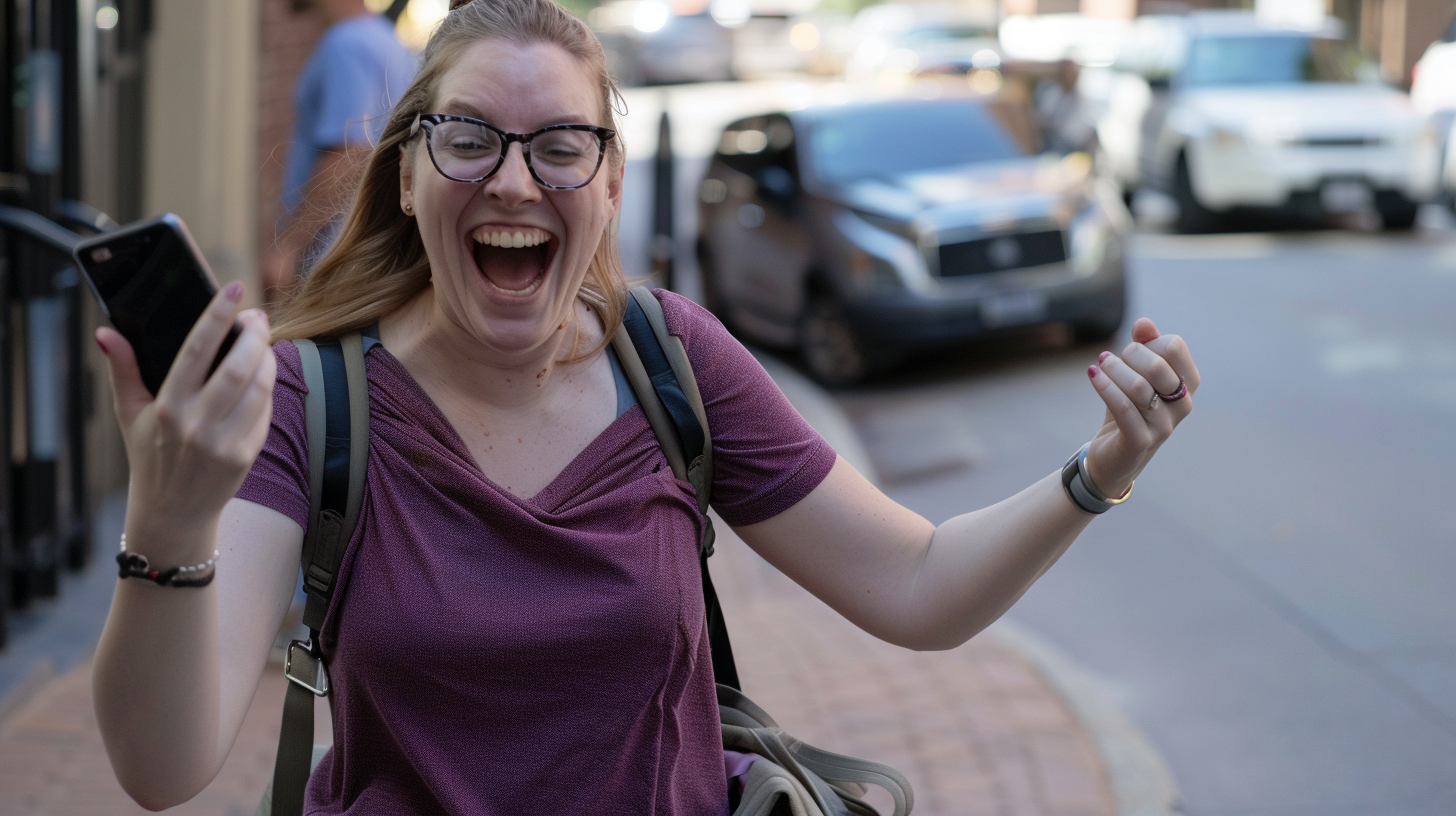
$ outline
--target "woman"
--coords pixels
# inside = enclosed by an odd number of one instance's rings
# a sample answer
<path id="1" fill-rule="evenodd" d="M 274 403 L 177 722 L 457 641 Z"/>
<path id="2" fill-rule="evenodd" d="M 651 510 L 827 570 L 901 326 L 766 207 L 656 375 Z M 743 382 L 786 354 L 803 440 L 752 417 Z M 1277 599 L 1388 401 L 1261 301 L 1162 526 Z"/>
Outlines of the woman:
<path id="1" fill-rule="evenodd" d="M 309 499 L 302 383 L 293 339 L 377 325 L 381 344 L 368 352 L 372 431 L 366 493 L 322 635 L 332 680 L 335 747 L 309 781 L 307 813 L 726 813 L 727 795 L 695 554 L 700 519 L 689 487 L 673 478 L 640 410 L 622 396 L 606 340 L 620 320 L 625 295 L 611 227 L 620 207 L 624 163 L 602 51 L 590 32 L 549 0 L 476 0 L 458 5 L 436 33 L 372 156 L 344 234 L 272 330 L 261 312 L 237 312 L 241 289 L 232 285 L 211 304 L 155 401 L 142 388 L 126 341 L 106 328 L 96 335 L 110 361 L 132 469 L 125 546 L 160 566 L 198 565 L 217 579 L 200 589 L 121 580 L 96 661 L 96 710 L 122 786 L 145 807 L 162 808 L 190 799 L 214 777 L 235 737 L 292 594 Z M 682 338 L 696 373 L 715 440 L 714 507 L 755 551 L 865 630 L 910 649 L 951 649 L 996 619 L 1062 553 L 1093 516 L 1073 503 L 1055 472 L 1008 500 L 935 526 L 881 495 L 800 420 L 749 355 L 706 313 L 679 297 L 658 292 L 671 330 Z M 1121 496 L 1189 408 L 1198 376 L 1183 342 L 1140 321 L 1123 356 L 1107 354 L 1088 373 L 1109 412 L 1089 451 L 1089 477 L 1108 496 Z M 207 362 L 236 315 L 245 330 L 214 377 L 206 378 Z"/>

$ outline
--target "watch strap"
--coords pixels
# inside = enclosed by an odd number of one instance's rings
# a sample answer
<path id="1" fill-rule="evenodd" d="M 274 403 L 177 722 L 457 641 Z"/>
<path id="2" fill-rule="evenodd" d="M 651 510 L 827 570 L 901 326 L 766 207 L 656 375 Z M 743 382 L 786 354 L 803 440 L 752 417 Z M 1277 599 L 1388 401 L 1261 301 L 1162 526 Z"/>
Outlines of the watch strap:
<path id="1" fill-rule="evenodd" d="M 1092 514 L 1102 514 L 1115 505 L 1125 502 L 1132 493 L 1132 485 L 1118 498 L 1108 498 L 1096 489 L 1086 472 L 1086 459 L 1090 446 L 1090 442 L 1077 451 L 1065 464 L 1062 471 L 1062 483 L 1069 497 L 1078 508 Z"/>

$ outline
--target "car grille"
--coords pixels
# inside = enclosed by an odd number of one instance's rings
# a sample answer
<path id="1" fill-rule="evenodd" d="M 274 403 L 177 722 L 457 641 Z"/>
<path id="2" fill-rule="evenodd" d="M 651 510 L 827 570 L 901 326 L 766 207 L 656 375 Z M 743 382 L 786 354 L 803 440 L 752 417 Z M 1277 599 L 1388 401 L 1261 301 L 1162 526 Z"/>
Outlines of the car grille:
<path id="1" fill-rule="evenodd" d="M 939 273 L 941 277 L 961 277 L 1062 262 L 1068 258 L 1062 232 L 1055 230 L 1002 235 L 939 246 Z"/>

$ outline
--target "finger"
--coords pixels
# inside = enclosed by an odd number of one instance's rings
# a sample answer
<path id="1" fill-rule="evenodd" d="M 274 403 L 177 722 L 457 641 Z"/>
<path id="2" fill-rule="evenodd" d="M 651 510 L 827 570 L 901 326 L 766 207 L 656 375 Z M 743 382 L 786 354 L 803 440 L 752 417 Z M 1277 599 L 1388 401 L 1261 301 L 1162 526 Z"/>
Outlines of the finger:
<path id="1" fill-rule="evenodd" d="M 1122 361 L 1136 371 L 1149 383 L 1160 396 L 1176 394 L 1180 387 L 1180 378 L 1169 362 L 1142 343 L 1135 342 L 1129 345 L 1121 356 Z"/>
<path id="2" fill-rule="evenodd" d="M 199 390 L 207 378 L 210 367 L 224 338 L 235 323 L 243 292 L 243 285 L 235 280 L 216 294 L 190 331 L 165 380 L 159 397 L 180 387 L 184 394 Z"/>
<path id="3" fill-rule="evenodd" d="M 268 321 L 260 310 L 250 310 L 239 314 L 238 322 L 242 329 L 229 352 L 208 379 L 201 392 L 200 408 L 205 416 L 221 418 L 231 413 L 239 401 L 252 385 L 266 356 L 271 356 Z"/>
<path id="4" fill-rule="evenodd" d="M 1104 351 L 1099 360 L 1099 366 L 1106 376 L 1110 378 L 1147 420 L 1152 421 L 1159 404 L 1154 401 L 1155 389 L 1141 374 L 1116 355 Z"/>
<path id="5" fill-rule="evenodd" d="M 1147 343 L 1158 338 L 1161 334 L 1151 319 L 1144 317 L 1138 319 L 1134 324 L 1132 331 L 1132 339 L 1136 342 L 1143 343 Z"/>
<path id="6" fill-rule="evenodd" d="M 1135 443 L 1150 438 L 1146 420 L 1139 409 L 1120 386 L 1114 381 L 1101 366 L 1089 366 L 1087 373 L 1093 386 L 1105 404 L 1109 414 L 1117 426 L 1120 433 Z"/>
<path id="7" fill-rule="evenodd" d="M 1192 358 L 1191 353 L 1184 340 L 1178 335 L 1170 334 L 1161 336 L 1146 344 L 1149 349 L 1167 361 L 1170 366 L 1187 385 L 1190 393 L 1196 391 L 1201 382 L 1201 376 Z"/>
<path id="8" fill-rule="evenodd" d="M 140 411 L 153 401 L 153 396 L 146 387 L 141 377 L 135 354 L 129 342 L 118 332 L 108 327 L 97 328 L 95 336 L 98 346 L 107 360 L 111 379 L 115 410 L 119 422 L 123 429 L 128 428 Z"/>
<path id="9" fill-rule="evenodd" d="M 273 403 L 273 391 L 276 379 L 276 359 L 271 353 L 264 356 L 249 386 L 217 431 L 222 439 L 236 440 L 240 458 L 246 460 L 245 464 L 250 467 L 265 442 L 270 429 Z"/>

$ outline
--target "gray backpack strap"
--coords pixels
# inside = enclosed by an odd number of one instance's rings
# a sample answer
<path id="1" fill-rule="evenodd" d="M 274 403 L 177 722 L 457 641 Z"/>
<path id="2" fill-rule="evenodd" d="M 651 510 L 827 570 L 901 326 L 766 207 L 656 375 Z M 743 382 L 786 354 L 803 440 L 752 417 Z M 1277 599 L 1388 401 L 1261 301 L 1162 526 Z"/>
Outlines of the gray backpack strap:
<path id="1" fill-rule="evenodd" d="M 290 642 L 285 658 L 285 674 L 290 683 L 285 698 L 282 727 L 267 811 L 275 816 L 298 816 L 302 812 L 304 792 L 313 762 L 313 697 L 329 695 L 329 680 L 318 640 L 343 554 L 358 518 L 363 496 L 368 454 L 368 393 L 361 334 L 354 332 L 333 341 L 296 340 L 308 393 L 305 402 L 310 488 L 310 514 L 303 544 L 302 561 L 306 599 L 303 621 L 310 631 L 308 640 Z"/>
<path id="2" fill-rule="evenodd" d="M 639 286 L 631 289 L 629 294 L 639 305 L 658 340 L 679 386 L 687 398 L 689 405 L 702 429 L 703 437 L 700 460 L 697 451 L 686 451 L 688 465 L 687 476 L 682 478 L 693 485 L 697 493 L 699 508 L 705 514 L 710 504 L 712 486 L 713 458 L 711 431 L 691 364 L 680 338 L 668 332 L 661 304 L 647 286 Z"/>
<path id="3" fill-rule="evenodd" d="M 728 633 L 707 564 L 715 539 L 714 527 L 707 513 L 712 496 L 712 441 L 706 414 L 691 364 L 681 340 L 668 331 L 659 301 L 646 286 L 630 289 L 624 321 L 613 337 L 614 350 L 675 476 L 693 485 L 704 522 L 699 547 L 701 575 L 714 677 L 717 682 L 737 689 L 739 682 Z"/>

